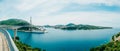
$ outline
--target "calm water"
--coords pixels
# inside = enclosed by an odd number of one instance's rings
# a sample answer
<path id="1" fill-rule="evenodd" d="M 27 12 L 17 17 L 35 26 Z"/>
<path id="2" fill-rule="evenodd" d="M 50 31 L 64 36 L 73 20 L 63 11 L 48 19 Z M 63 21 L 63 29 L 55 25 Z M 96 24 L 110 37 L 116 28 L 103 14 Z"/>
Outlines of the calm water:
<path id="1" fill-rule="evenodd" d="M 20 41 L 22 41 L 22 42 L 32 46 L 33 47 L 35 47 L 45 49 L 48 51 L 90 51 L 88 50 L 92 47 L 95 47 L 105 43 L 109 42 L 112 36 L 120 31 L 120 29 L 109 29 L 93 30 L 80 30 L 72 31 L 62 30 L 49 28 L 47 29 L 48 33 L 42 34 L 33 34 L 22 32 L 18 32 L 18 36 L 20 37 Z M 8 30 L 11 34 L 11 36 L 13 36 L 13 32 L 12 30 Z"/>

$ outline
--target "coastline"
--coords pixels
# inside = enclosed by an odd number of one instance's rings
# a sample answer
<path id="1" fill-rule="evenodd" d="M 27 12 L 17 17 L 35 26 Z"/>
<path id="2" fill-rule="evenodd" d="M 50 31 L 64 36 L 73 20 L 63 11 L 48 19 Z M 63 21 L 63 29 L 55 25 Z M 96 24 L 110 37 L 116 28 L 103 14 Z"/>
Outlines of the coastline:
<path id="1" fill-rule="evenodd" d="M 112 36 L 111 40 L 107 43 L 105 44 L 103 44 L 99 46 L 91 48 L 90 51 L 120 51 L 120 47 L 119 49 L 120 45 L 120 32 Z"/>
<path id="2" fill-rule="evenodd" d="M 21 42 L 22 41 L 19 41 L 19 37 L 15 39 L 18 39 L 18 40 L 14 40 L 15 43 L 19 50 L 20 51 L 46 51 L 46 50 L 39 48 L 34 48 L 29 45 L 26 44 Z"/>

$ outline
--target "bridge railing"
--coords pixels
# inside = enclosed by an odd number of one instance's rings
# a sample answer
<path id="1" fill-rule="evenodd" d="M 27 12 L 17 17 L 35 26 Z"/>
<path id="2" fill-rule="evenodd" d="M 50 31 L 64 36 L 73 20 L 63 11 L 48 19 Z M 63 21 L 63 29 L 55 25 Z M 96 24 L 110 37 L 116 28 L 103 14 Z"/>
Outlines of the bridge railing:
<path id="1" fill-rule="evenodd" d="M 17 47 L 11 37 L 8 31 L 2 28 L 0 28 L 0 32 L 2 32 L 3 33 L 7 40 L 10 51 L 19 51 Z"/>

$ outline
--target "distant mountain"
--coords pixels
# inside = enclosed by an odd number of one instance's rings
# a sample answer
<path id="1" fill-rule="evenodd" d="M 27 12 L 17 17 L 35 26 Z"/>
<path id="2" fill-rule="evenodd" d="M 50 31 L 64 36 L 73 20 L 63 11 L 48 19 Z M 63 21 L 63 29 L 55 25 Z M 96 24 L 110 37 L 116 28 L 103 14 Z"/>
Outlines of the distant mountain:
<path id="1" fill-rule="evenodd" d="M 65 26 L 76 26 L 74 25 L 76 24 L 70 23 Z"/>
<path id="2" fill-rule="evenodd" d="M 29 25 L 31 24 L 27 22 L 27 21 L 19 19 L 10 19 L 6 20 L 0 21 L 0 25 L 19 25 L 20 26 Z"/>
<path id="3" fill-rule="evenodd" d="M 100 29 L 111 29 L 113 27 L 104 27 L 100 26 L 88 25 L 79 24 L 77 25 L 73 23 L 70 23 L 66 25 L 60 25 L 50 26 L 49 24 L 49 28 L 50 27 L 57 29 L 70 30 L 87 30 Z"/>
<path id="4" fill-rule="evenodd" d="M 104 27 L 100 26 L 88 25 L 84 25 L 82 24 L 76 25 L 72 23 L 68 24 L 64 27 L 61 29 L 70 30 L 76 30 L 76 29 L 81 30 L 85 30 L 98 29 L 104 29 L 113 28 L 111 27 Z"/>

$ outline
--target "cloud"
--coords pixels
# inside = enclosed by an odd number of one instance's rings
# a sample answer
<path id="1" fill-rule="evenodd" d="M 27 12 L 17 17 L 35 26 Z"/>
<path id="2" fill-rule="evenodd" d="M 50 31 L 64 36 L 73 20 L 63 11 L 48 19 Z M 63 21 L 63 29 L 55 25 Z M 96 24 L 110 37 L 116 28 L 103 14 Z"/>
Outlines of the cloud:
<path id="1" fill-rule="evenodd" d="M 76 3 L 73 3 L 69 5 L 61 10 L 61 11 L 66 12 L 73 12 L 86 11 L 103 11 L 116 12 L 120 12 L 120 7 L 118 6 L 108 6 L 104 4 L 96 4 L 92 5 L 94 4 L 85 5 L 81 5 Z M 69 8 L 69 9 L 68 10 L 68 8 Z"/>
<path id="2" fill-rule="evenodd" d="M 119 13 L 105 12 L 65 12 L 67 13 L 62 13 L 57 15 L 42 17 L 44 18 L 38 17 L 36 17 L 41 19 L 39 19 L 33 18 L 33 23 L 35 23 L 35 25 L 40 25 L 38 24 L 43 25 L 48 24 L 52 25 L 59 24 L 66 24 L 70 23 L 81 24 L 89 24 L 93 25 L 106 26 L 115 26 L 119 27 L 120 25 L 120 23 L 118 22 L 120 18 L 118 17 L 120 17 Z"/>
<path id="3" fill-rule="evenodd" d="M 108 25 L 108 26 L 113 24 L 114 25 L 119 24 L 119 22 L 117 22 L 120 16 L 119 15 L 120 12 L 116 12 L 119 11 L 120 11 L 120 1 L 118 0 L 58 0 L 60 1 L 56 0 L 17 0 L 15 3 L 12 1 L 9 3 L 8 1 L 7 4 L 8 5 L 0 9 L 5 10 L 2 13 L 4 18 L 4 15 L 6 15 L 6 17 L 12 16 L 13 17 L 22 17 L 20 18 L 26 17 L 24 18 L 31 16 L 35 18 L 33 18 L 34 24 L 58 24 L 58 23 L 62 24 L 66 24 L 71 22 L 76 23 L 89 24 L 104 25 Z M 14 4 L 11 5 L 11 3 L 14 3 Z M 6 3 L 4 3 L 5 5 L 6 5 Z M 7 13 L 9 14 L 6 14 Z"/>
<path id="4" fill-rule="evenodd" d="M 94 11 L 95 9 L 100 10 L 102 10 L 107 11 L 103 9 L 109 9 L 107 10 L 110 11 L 112 10 L 110 8 L 114 6 L 116 6 L 120 7 L 120 3 L 119 0 L 58 0 L 60 1 L 56 0 L 20 0 L 21 2 L 17 4 L 16 5 L 15 7 L 18 11 L 23 12 L 28 12 L 32 11 L 30 12 L 34 11 L 32 12 L 36 11 L 38 12 L 34 14 L 39 14 L 45 16 L 43 15 L 48 15 L 52 13 L 56 13 L 62 10 L 63 9 L 68 9 L 68 11 L 72 11 L 70 9 L 73 8 L 79 8 L 80 11 L 81 10 L 90 10 Z M 80 7 L 75 6 L 71 6 L 67 8 L 66 7 L 74 3 L 75 3 L 79 5 Z M 105 8 L 102 8 L 101 4 L 105 5 Z M 72 10 L 74 11 L 75 10 L 79 10 L 77 9 Z M 97 8 L 95 7 L 100 6 Z M 113 9 L 116 10 L 116 9 L 117 8 Z M 102 9 L 100 9 L 101 7 Z M 91 9 L 88 9 L 89 8 Z"/>
<path id="5" fill-rule="evenodd" d="M 26 0 L 28 1 L 24 0 L 26 1 L 22 0 L 20 4 L 16 5 L 15 8 L 19 11 L 25 13 L 23 12 L 31 13 L 32 11 L 33 14 L 43 16 L 48 15 L 52 13 L 57 12 L 64 8 L 67 4 L 66 1 L 63 1 L 59 2 L 56 0 L 49 0 L 51 1 L 45 0 Z"/>
<path id="6" fill-rule="evenodd" d="M 120 6 L 120 0 L 73 0 L 75 1 L 70 1 L 72 2 L 82 4 L 86 5 L 89 4 L 104 4 L 110 6 L 115 5 Z M 68 1 L 69 1 L 70 0 L 68 0 Z"/>
<path id="7" fill-rule="evenodd" d="M 120 1 L 119 0 L 59 0 L 59 1 L 58 0 L 21 0 L 21 3 L 19 3 L 18 5 L 16 5 L 16 8 L 21 11 L 23 10 L 23 11 L 30 10 L 37 7 L 41 7 L 42 9 L 49 9 L 50 7 L 52 7 L 51 9 L 54 7 L 55 4 L 55 8 L 57 6 L 59 7 L 59 5 L 62 5 L 62 7 L 64 7 L 64 5 L 67 5 L 71 3 L 77 3 L 81 5 L 89 5 L 89 4 L 96 4 L 97 3 L 97 4 L 104 4 L 109 6 L 117 5 L 120 6 Z M 51 6 L 51 5 L 53 5 Z M 48 7 L 49 7 L 49 8 Z"/>
<path id="8" fill-rule="evenodd" d="M 47 1 L 45 0 L 21 0 L 21 3 L 15 6 L 18 6 L 16 8 L 21 11 L 25 11 L 30 10 L 37 6 L 37 5 L 41 5 L 45 2 Z"/>

